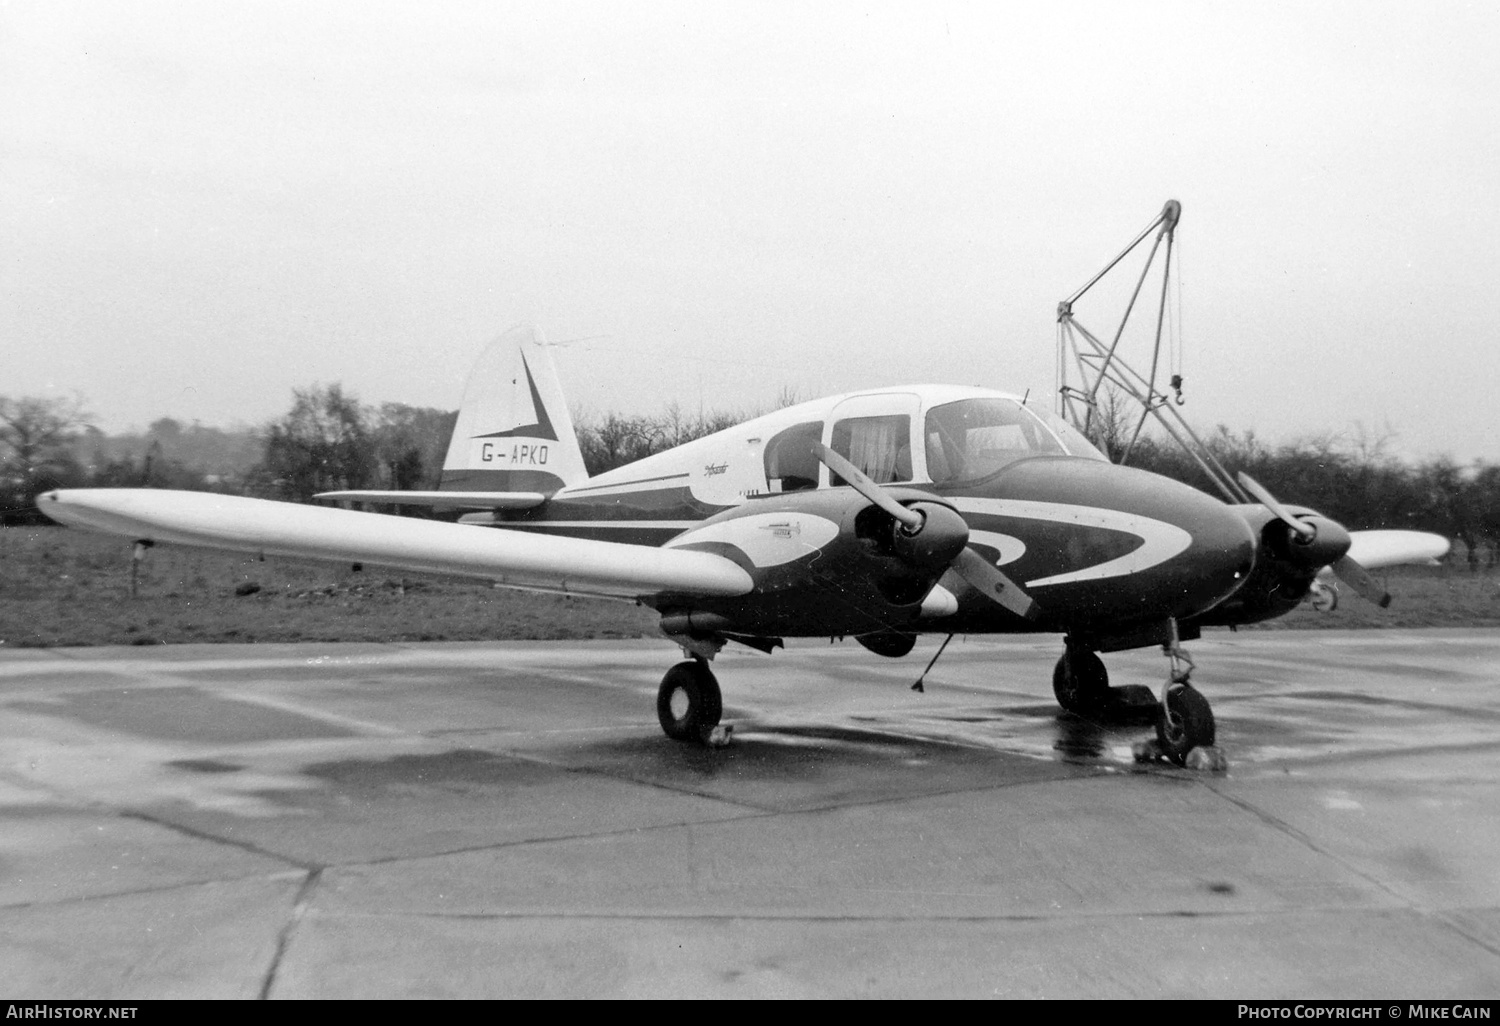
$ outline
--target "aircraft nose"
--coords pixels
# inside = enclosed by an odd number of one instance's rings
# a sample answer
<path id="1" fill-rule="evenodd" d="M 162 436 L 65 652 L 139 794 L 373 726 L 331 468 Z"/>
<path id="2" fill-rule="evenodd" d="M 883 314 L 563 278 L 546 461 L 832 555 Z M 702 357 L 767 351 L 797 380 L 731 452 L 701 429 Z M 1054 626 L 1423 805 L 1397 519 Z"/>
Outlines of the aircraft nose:
<path id="1" fill-rule="evenodd" d="M 1139 568 L 1129 583 L 1137 598 L 1139 612 L 1146 616 L 1186 618 L 1204 613 L 1230 596 L 1243 584 L 1253 570 L 1258 546 L 1256 535 L 1242 515 L 1218 499 L 1179 481 L 1139 469 L 1110 465 L 1098 465 L 1105 473 L 1100 495 L 1109 497 L 1110 503 L 1137 517 L 1147 541 L 1137 553 Z M 1155 555 L 1167 557 L 1153 562 L 1152 543 L 1155 536 L 1176 535 L 1159 543 Z"/>
<path id="2" fill-rule="evenodd" d="M 1009 499 L 1031 497 L 1042 500 L 1036 515 L 1068 522 L 1049 546 L 1044 536 L 1037 535 L 1033 561 L 1018 564 L 1040 607 L 1054 614 L 1064 626 L 1138 622 L 1197 616 L 1227 598 L 1242 585 L 1254 566 L 1257 539 L 1245 519 L 1229 506 L 1186 484 L 1145 471 L 1101 462 L 1070 459 L 1066 461 L 1031 460 L 1016 464 L 997 481 Z"/>
<path id="3" fill-rule="evenodd" d="M 1174 510 L 1173 522 L 1191 535 L 1191 542 L 1170 569 L 1182 597 L 1170 614 L 1182 618 L 1203 613 L 1231 596 L 1245 581 L 1253 570 L 1258 546 L 1255 534 L 1246 520 L 1234 509 L 1205 494 L 1180 483 L 1158 478 L 1173 487 L 1163 487 L 1164 498 L 1172 503 Z"/>

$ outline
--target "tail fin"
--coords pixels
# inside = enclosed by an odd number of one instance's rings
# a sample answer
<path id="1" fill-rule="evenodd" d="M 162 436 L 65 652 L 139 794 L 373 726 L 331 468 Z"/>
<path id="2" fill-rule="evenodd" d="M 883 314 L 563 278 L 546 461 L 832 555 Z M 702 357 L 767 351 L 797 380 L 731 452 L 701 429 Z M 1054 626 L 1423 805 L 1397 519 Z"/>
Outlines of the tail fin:
<path id="1" fill-rule="evenodd" d="M 441 475 L 441 491 L 535 492 L 549 494 L 588 477 L 549 349 L 539 330 L 529 324 L 510 328 L 483 353 L 469 377 Z"/>

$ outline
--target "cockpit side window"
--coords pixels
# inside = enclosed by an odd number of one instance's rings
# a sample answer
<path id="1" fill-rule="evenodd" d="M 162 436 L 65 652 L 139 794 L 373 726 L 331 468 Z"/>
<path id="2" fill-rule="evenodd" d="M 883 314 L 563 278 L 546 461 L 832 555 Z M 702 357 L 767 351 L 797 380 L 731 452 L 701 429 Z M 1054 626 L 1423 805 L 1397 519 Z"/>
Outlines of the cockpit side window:
<path id="1" fill-rule="evenodd" d="M 903 482 L 912 480 L 912 464 L 910 438 L 911 418 L 905 414 L 850 418 L 835 422 L 830 447 L 877 483 Z M 830 482 L 835 486 L 847 483 L 840 477 L 831 473 Z"/>
<path id="2" fill-rule="evenodd" d="M 811 443 L 821 441 L 823 421 L 815 421 L 795 425 L 780 432 L 771 438 L 764 448 L 764 460 L 768 487 L 771 492 L 788 492 L 816 488 L 821 464 L 811 450 Z"/>
<path id="3" fill-rule="evenodd" d="M 925 418 L 924 435 L 928 472 L 934 483 L 983 478 L 1016 460 L 1039 455 L 1066 455 L 1067 451 L 1052 432 L 1040 420 L 1014 400 L 998 398 L 977 398 L 950 403 L 931 409 Z"/>

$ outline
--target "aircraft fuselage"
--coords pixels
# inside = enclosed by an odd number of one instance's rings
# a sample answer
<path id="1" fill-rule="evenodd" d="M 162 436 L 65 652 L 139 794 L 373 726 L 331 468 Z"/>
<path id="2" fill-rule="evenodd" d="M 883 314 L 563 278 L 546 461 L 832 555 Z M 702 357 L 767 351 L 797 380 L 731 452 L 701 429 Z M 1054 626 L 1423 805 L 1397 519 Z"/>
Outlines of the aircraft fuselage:
<path id="1" fill-rule="evenodd" d="M 1252 572 L 1258 542 L 1245 516 L 1196 489 L 1147 472 L 1112 465 L 1057 420 L 1001 393 L 980 389 L 929 385 L 833 397 L 785 409 L 561 490 L 535 509 L 468 515 L 464 521 L 527 531 L 712 552 L 734 560 L 756 581 L 751 594 L 727 598 L 656 595 L 650 603 L 688 629 L 769 637 L 941 632 L 1061 631 L 1085 637 L 1128 636 L 1137 628 L 1200 616 L 1231 596 Z M 902 503 L 937 504 L 961 516 L 969 544 L 1035 598 L 1039 612 L 1029 620 L 1002 607 L 948 568 L 948 558 L 916 563 L 903 551 L 892 519 L 805 453 L 814 439 L 857 461 Z"/>

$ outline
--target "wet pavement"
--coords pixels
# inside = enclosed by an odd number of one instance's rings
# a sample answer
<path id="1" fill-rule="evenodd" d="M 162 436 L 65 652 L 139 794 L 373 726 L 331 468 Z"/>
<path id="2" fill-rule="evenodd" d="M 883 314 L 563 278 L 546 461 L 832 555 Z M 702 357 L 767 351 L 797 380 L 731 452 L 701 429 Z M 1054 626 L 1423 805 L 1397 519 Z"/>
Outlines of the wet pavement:
<path id="1" fill-rule="evenodd" d="M 1131 745 L 1151 735 L 1149 724 L 1091 724 L 1059 712 L 1049 692 L 1058 639 L 954 640 L 919 694 L 908 689 L 938 639 L 893 662 L 851 644 L 799 643 L 773 656 L 727 649 L 715 663 L 735 740 L 722 751 L 670 742 L 655 723 L 655 686 L 678 655 L 666 642 L 196 646 L 0 652 L 0 977 L 6 997 L 763 996 L 1122 996 L 1475 998 L 1500 996 L 1500 637 L 1490 631 L 1217 633 L 1190 646 L 1231 767 L 1218 775 L 1132 762 Z M 1106 656 L 1114 683 L 1159 686 L 1166 661 L 1150 650 Z"/>

